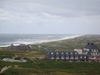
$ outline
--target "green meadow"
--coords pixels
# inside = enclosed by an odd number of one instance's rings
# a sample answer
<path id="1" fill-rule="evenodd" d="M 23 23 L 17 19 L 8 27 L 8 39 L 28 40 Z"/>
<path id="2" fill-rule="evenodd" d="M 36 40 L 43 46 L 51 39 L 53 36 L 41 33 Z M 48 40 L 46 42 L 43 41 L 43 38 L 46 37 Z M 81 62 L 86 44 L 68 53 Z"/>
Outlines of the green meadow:
<path id="1" fill-rule="evenodd" d="M 100 75 L 100 63 L 92 62 L 93 63 L 87 62 L 73 62 L 69 63 L 71 62 L 56 61 L 50 61 L 46 60 L 48 61 L 38 61 L 34 62 L 32 61 L 24 63 L 20 62 L 19 63 L 17 62 L 0 62 L 1 66 L 0 64 L 0 70 L 3 66 L 7 65 L 5 66 L 10 66 L 12 67 L 8 69 L 2 73 L 0 75 Z"/>

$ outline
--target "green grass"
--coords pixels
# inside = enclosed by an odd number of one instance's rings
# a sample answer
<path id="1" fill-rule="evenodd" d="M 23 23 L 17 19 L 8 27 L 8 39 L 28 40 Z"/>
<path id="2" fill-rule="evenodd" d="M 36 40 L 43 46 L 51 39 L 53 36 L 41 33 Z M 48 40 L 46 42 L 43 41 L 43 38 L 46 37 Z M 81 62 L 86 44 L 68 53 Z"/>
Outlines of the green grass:
<path id="1" fill-rule="evenodd" d="M 36 50 L 38 51 L 34 50 L 30 51 L 26 51 L 12 50 L 0 50 L 0 59 L 5 58 L 14 58 L 18 57 L 27 58 L 32 58 L 43 57 L 44 59 L 46 52 L 47 51 L 38 50 L 40 51 Z"/>
<path id="2" fill-rule="evenodd" d="M 72 63 L 68 62 L 56 61 L 37 61 L 36 63 L 32 62 L 22 63 L 16 63 L 4 62 L 0 62 L 2 65 L 8 65 L 12 66 L 11 68 L 7 70 L 3 73 L 2 74 L 2 75 L 5 74 L 11 73 L 8 75 L 27 75 L 31 74 L 36 75 L 42 74 L 40 75 L 62 75 L 60 74 L 67 75 L 65 74 L 72 75 L 76 75 L 74 74 L 81 75 L 100 75 L 100 63 L 92 62 L 93 63 L 87 62 L 70 62 Z M 15 65 L 18 65 L 18 67 L 13 66 Z"/>
<path id="3" fill-rule="evenodd" d="M 77 37 L 73 39 L 68 39 L 59 41 L 51 42 L 50 42 L 39 44 L 37 45 L 40 45 L 44 48 L 47 48 L 47 50 L 73 50 L 79 48 L 77 49 L 81 48 L 82 49 L 85 45 L 86 47 L 87 43 L 92 43 L 96 44 L 99 49 L 100 49 L 100 35 L 86 35 L 78 37 Z M 36 45 L 35 44 L 35 46 L 36 46 Z M 34 47 L 34 46 L 33 45 L 33 47 Z M 39 46 L 37 46 L 37 47 L 38 47 Z"/>
<path id="4" fill-rule="evenodd" d="M 86 35 L 84 36 L 78 37 L 73 39 L 58 41 L 54 42 L 44 43 L 40 44 L 32 45 L 32 50 L 28 51 L 11 50 L 5 50 L 7 49 L 3 50 L 1 48 L 0 52 L 0 70 L 5 66 L 12 66 L 12 67 L 5 71 L 1 74 L 0 75 L 100 75 L 100 63 L 94 62 L 73 62 L 69 63 L 71 62 L 57 61 L 49 61 L 51 60 L 44 61 L 40 61 L 37 59 L 35 58 L 39 57 L 43 57 L 44 58 L 46 53 L 45 48 L 48 50 L 72 50 L 76 48 L 83 48 L 88 42 L 92 42 L 96 44 L 99 49 L 100 49 L 100 35 Z M 21 62 L 2 62 L 1 59 L 4 57 L 14 58 L 18 57 L 25 58 L 29 60 L 30 61 L 25 63 Z M 40 48 L 38 47 L 41 46 Z"/>

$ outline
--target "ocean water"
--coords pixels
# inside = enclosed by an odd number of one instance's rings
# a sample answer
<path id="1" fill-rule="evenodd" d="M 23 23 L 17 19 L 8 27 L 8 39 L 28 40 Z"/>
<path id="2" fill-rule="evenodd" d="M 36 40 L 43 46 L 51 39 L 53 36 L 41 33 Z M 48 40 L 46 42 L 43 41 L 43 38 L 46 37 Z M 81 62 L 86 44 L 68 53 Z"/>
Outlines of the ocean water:
<path id="1" fill-rule="evenodd" d="M 0 34 L 0 47 L 4 47 L 9 46 L 12 44 L 16 45 L 23 44 L 34 44 L 44 42 L 55 40 L 60 40 L 71 36 L 75 36 L 76 35 L 68 34 Z"/>

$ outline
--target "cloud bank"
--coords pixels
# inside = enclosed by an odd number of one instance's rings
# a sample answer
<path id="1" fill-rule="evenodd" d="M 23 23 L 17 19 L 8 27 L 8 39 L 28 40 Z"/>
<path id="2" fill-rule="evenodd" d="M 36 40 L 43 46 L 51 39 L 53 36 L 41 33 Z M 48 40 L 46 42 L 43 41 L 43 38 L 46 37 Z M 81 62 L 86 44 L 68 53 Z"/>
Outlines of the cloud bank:
<path id="1" fill-rule="evenodd" d="M 100 29 L 99 31 L 100 25 L 100 0 L 0 0 L 0 33 L 21 34 L 100 34 Z"/>

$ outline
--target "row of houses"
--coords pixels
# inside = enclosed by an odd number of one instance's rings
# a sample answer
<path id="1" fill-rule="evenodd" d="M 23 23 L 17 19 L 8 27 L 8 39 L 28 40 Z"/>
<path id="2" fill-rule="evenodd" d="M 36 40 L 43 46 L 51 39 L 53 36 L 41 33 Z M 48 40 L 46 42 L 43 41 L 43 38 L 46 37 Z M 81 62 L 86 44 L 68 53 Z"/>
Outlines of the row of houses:
<path id="1" fill-rule="evenodd" d="M 46 59 L 49 60 L 56 60 L 67 61 L 71 62 L 76 61 L 86 61 L 90 62 L 95 61 L 96 62 L 100 62 L 100 51 L 96 46 L 96 45 L 92 43 L 88 43 L 83 49 L 76 49 L 73 51 L 48 51 L 46 54 Z"/>
<path id="2" fill-rule="evenodd" d="M 30 50 L 31 48 L 31 46 L 23 44 L 22 44 L 15 46 L 12 44 L 11 45 L 9 48 L 13 50 Z"/>

